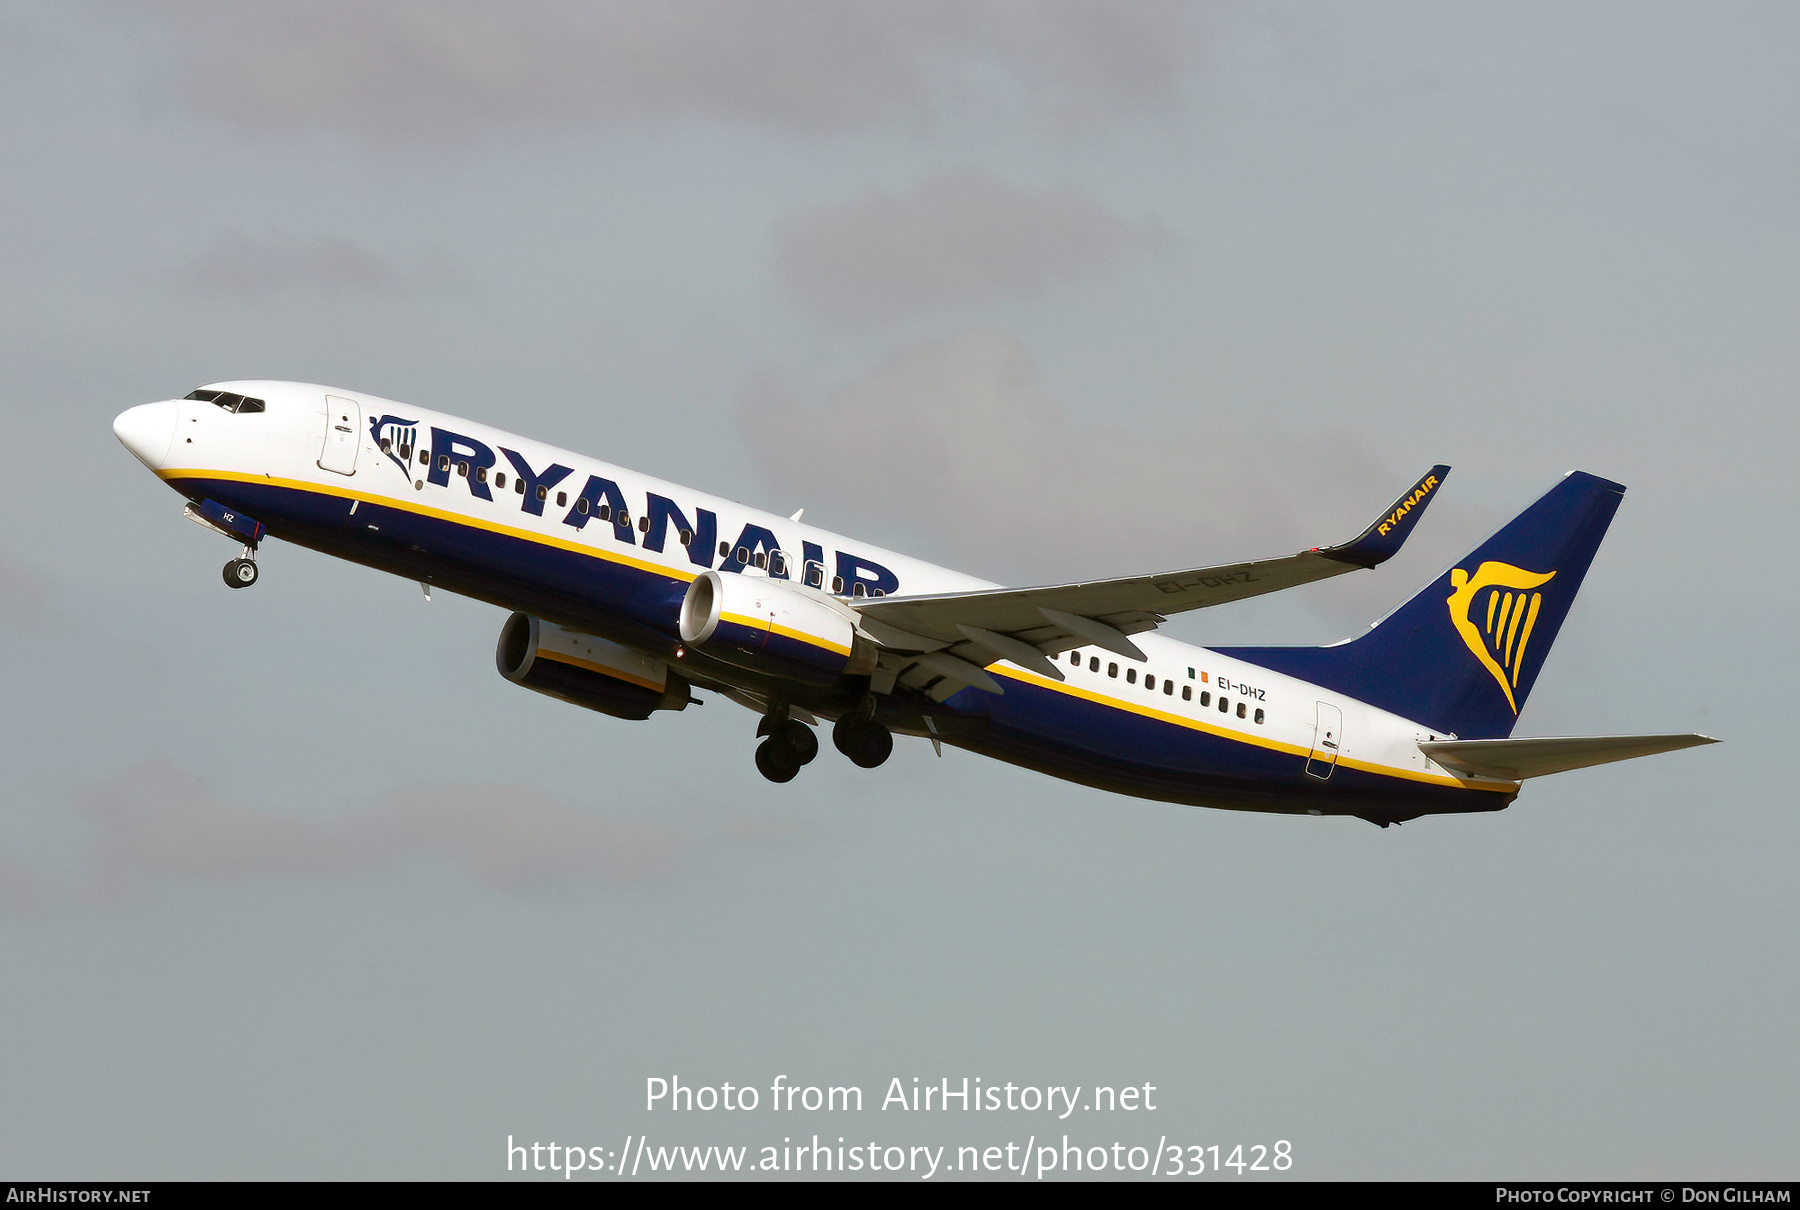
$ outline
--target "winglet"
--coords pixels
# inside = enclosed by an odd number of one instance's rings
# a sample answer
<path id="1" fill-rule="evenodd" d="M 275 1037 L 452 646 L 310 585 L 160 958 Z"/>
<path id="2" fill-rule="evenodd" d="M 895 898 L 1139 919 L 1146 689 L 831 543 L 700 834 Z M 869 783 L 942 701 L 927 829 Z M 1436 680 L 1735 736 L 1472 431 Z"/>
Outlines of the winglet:
<path id="1" fill-rule="evenodd" d="M 1320 549 L 1318 553 L 1328 558 L 1366 568 L 1374 568 L 1397 553 L 1451 469 L 1448 465 L 1436 465 L 1397 499 L 1391 507 L 1366 530 L 1353 541 L 1338 546 Z"/>

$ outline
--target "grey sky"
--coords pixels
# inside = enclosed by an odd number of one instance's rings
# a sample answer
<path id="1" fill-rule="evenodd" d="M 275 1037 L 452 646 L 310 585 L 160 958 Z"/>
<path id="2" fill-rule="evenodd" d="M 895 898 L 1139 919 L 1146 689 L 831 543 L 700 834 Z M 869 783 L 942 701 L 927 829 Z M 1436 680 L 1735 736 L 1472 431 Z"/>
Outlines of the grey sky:
<path id="1" fill-rule="evenodd" d="M 1799 826 L 1786 785 L 1800 380 L 1800 17 L 1790 5 L 778 4 L 132 4 L 0 5 L 0 404 L 16 453 L 0 488 L 0 701 L 0 1177 L 503 1177 L 505 1136 L 612 1146 L 628 1132 L 707 1144 L 844 1132 L 844 1120 L 645 1116 L 643 1078 L 859 1083 L 876 1098 L 891 1076 L 1159 1086 L 1164 1108 L 1131 1122 L 856 1118 L 849 1130 L 894 1142 L 997 1143 L 1051 1130 L 1097 1141 L 1293 1142 L 1300 1177 L 1794 1177 Z M 1334 641 L 1382 613 L 1575 466 L 1631 487 L 1520 725 L 1521 734 L 1706 730 L 1726 744 L 1542 781 L 1504 813 L 1377 828 L 1149 805 L 909 742 L 876 774 L 826 755 L 785 788 L 753 773 L 754 716 L 724 701 L 631 725 L 517 690 L 492 671 L 499 611 L 276 544 L 252 593 L 218 583 L 227 546 L 193 525 L 109 433 L 118 410 L 239 375 L 311 379 L 459 413 L 1011 582 L 1275 553 L 1347 537 L 1429 464 L 1456 470 L 1407 552 L 1383 570 L 1179 621 L 1190 641 Z"/>
<path id="2" fill-rule="evenodd" d="M 825 321 L 854 322 L 966 302 L 985 303 L 1011 295 L 1035 295 L 1056 284 L 1091 276 L 1134 248 L 1146 253 L 1169 241 L 1159 224 L 1129 224 L 1082 191 L 1066 188 L 1033 194 L 978 170 L 963 169 L 932 176 L 900 194 L 873 193 L 793 214 L 776 225 L 778 272 L 800 301 Z"/>

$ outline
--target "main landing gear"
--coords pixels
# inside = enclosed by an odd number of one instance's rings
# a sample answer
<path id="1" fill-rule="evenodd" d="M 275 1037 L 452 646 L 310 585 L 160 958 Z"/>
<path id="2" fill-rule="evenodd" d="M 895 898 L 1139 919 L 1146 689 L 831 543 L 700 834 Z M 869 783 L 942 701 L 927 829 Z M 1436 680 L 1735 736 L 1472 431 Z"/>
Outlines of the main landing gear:
<path id="1" fill-rule="evenodd" d="M 755 754 L 755 763 L 759 772 L 771 782 L 784 783 L 793 779 L 803 765 L 809 763 L 817 756 L 819 745 L 812 728 L 795 719 L 770 715 L 759 726 L 758 735 L 767 737 L 758 747 Z"/>
<path id="2" fill-rule="evenodd" d="M 249 587 L 256 583 L 259 577 L 259 571 L 255 560 L 253 547 L 245 545 L 241 556 L 227 562 L 223 569 L 223 578 L 226 585 L 234 589 L 240 589 Z"/>
<path id="3" fill-rule="evenodd" d="M 770 781 L 784 783 L 793 779 L 801 767 L 815 759 L 820 747 L 813 727 L 787 716 L 785 707 L 764 717 L 756 733 L 764 739 L 755 752 L 756 768 Z M 893 737 L 888 728 L 873 718 L 873 702 L 871 698 L 839 719 L 831 731 L 834 745 L 855 764 L 864 768 L 874 768 L 882 764 L 893 751 Z"/>
<path id="4" fill-rule="evenodd" d="M 837 749 L 859 767 L 872 769 L 884 763 L 891 753 L 893 746 L 892 734 L 887 727 L 875 719 L 875 698 L 866 694 L 854 709 L 839 718 L 833 728 L 832 738 Z"/>

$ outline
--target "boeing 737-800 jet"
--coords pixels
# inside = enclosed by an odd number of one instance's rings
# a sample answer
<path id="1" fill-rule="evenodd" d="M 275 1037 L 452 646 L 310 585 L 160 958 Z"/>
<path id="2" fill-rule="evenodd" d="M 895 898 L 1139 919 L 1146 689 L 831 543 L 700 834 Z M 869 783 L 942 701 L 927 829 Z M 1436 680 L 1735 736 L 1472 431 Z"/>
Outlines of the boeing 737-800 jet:
<path id="1" fill-rule="evenodd" d="M 1625 488 L 1577 471 L 1360 638 L 1325 647 L 1200 648 L 1151 633 L 1169 616 L 1379 565 L 1400 549 L 1450 469 L 1434 466 L 1353 541 L 1269 560 L 1023 589 L 1005 588 L 807 525 L 454 417 L 330 387 L 277 381 L 222 382 L 120 414 L 113 429 L 127 449 L 187 500 L 186 516 L 242 545 L 223 573 L 234 589 L 256 583 L 258 545 L 269 535 L 510 609 L 498 640 L 498 671 L 516 684 L 625 720 L 685 709 L 697 689 L 722 695 L 761 715 L 754 764 L 771 781 L 786 782 L 817 755 L 819 721 L 831 719 L 834 746 L 863 768 L 881 765 L 901 732 L 1111 791 L 1184 804 L 1295 814 L 1357 816 L 1384 826 L 1426 814 L 1496 810 L 1511 804 L 1524 778 L 1714 741 L 1700 735 L 1511 738 L 1513 727 Z"/>

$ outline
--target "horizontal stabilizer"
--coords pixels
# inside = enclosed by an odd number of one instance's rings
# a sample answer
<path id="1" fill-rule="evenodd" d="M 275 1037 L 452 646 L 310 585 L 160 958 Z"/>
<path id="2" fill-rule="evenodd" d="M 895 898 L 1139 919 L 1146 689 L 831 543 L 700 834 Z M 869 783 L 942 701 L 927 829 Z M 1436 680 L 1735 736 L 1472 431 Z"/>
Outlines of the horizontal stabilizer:
<path id="1" fill-rule="evenodd" d="M 1518 780 L 1711 743 L 1720 741 L 1697 733 L 1670 735 L 1484 739 L 1423 742 L 1417 745 L 1430 759 L 1451 770 L 1473 776 Z"/>

